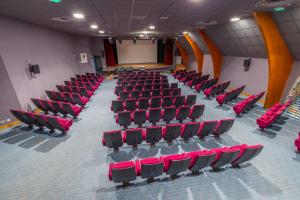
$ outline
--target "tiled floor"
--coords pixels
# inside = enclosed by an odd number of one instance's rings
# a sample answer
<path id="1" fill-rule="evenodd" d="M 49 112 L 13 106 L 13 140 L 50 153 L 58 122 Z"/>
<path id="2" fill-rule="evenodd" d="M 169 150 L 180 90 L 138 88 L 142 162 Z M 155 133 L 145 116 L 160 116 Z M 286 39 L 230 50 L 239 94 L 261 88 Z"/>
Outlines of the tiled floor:
<path id="1" fill-rule="evenodd" d="M 71 200 L 81 200 L 85 199 L 106 200 L 156 199 L 167 200 L 184 199 L 195 200 L 202 199 L 206 200 L 271 199 L 277 199 L 298 200 L 300 193 L 298 187 L 300 183 L 300 156 L 294 152 L 293 142 L 300 128 L 299 121 L 284 118 L 271 129 L 264 132 L 259 131 L 255 121 L 258 116 L 263 112 L 262 108 L 257 107 L 241 118 L 237 118 L 232 129 L 218 140 L 209 136 L 204 142 L 196 139 L 187 144 L 177 140 L 176 145 L 170 146 L 161 141 L 154 149 L 143 143 L 136 152 L 129 147 L 125 146 L 121 148 L 119 153 L 115 153 L 100 144 L 103 131 L 119 129 L 110 110 L 111 100 L 117 99 L 113 92 L 115 81 L 105 81 L 80 116 L 80 120 L 72 126 L 68 136 L 58 138 L 50 137 L 45 134 L 19 127 L 0 132 L 0 200 L 18 200 L 22 199 L 35 200 L 40 199 Z M 242 143 L 253 144 L 263 144 L 265 147 L 260 155 L 239 169 L 235 169 L 228 167 L 219 172 L 213 172 L 206 168 L 199 176 L 193 176 L 189 173 L 183 174 L 179 178 L 172 180 L 165 175 L 150 184 L 139 178 L 128 187 L 124 188 L 109 181 L 107 177 L 108 171 L 108 166 L 111 161 L 119 161 L 171 154 L 202 149 L 208 149 L 222 146 L 233 145 Z M 214 99 L 206 100 L 202 94 L 198 94 L 197 103 L 207 105 L 202 120 L 235 117 L 230 104 L 220 108 Z M 193 94 L 196 92 L 181 84 L 183 94 Z M 171 82 L 176 81 L 170 77 Z"/>

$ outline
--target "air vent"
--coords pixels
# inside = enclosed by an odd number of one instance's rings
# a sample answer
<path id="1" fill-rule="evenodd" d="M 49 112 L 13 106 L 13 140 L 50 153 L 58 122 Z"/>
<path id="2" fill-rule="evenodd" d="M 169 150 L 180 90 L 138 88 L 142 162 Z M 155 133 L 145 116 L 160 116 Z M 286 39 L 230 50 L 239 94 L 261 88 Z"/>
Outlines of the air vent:
<path id="1" fill-rule="evenodd" d="M 69 23 L 74 21 L 74 19 L 70 17 L 52 17 L 51 20 L 54 21 L 65 23 Z"/>
<path id="2" fill-rule="evenodd" d="M 167 20 L 169 18 L 166 16 L 161 16 L 160 19 L 163 20 Z"/>
<path id="3" fill-rule="evenodd" d="M 255 5 L 258 8 L 270 8 L 281 7 L 285 7 L 289 6 L 294 2 L 296 1 L 294 0 L 263 0 L 259 2 Z"/>
<path id="4" fill-rule="evenodd" d="M 131 19 L 134 20 L 144 20 L 145 18 L 145 16 L 131 16 Z"/>

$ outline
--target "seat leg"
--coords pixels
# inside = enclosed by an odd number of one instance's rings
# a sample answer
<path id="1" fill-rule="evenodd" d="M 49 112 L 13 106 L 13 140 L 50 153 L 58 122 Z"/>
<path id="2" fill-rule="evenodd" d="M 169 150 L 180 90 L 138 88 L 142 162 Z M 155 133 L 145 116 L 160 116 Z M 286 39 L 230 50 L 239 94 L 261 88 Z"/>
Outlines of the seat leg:
<path id="1" fill-rule="evenodd" d="M 115 148 L 114 149 L 114 153 L 118 153 L 119 152 L 119 148 L 117 147 Z"/>
<path id="2" fill-rule="evenodd" d="M 129 186 L 129 182 L 127 181 L 125 182 L 123 182 L 122 186 L 125 187 Z"/>
<path id="3" fill-rule="evenodd" d="M 154 177 L 151 177 L 147 179 L 147 182 L 150 183 L 155 181 Z"/>

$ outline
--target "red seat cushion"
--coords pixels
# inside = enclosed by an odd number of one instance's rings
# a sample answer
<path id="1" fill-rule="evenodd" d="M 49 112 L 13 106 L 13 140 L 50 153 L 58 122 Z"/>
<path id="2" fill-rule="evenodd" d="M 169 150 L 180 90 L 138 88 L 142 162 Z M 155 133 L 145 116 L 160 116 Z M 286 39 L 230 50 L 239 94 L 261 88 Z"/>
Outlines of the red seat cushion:
<path id="1" fill-rule="evenodd" d="M 112 180 L 112 169 L 122 169 L 126 168 L 135 167 L 135 165 L 133 161 L 123 161 L 125 162 L 114 163 L 110 163 L 109 170 L 109 179 Z"/>

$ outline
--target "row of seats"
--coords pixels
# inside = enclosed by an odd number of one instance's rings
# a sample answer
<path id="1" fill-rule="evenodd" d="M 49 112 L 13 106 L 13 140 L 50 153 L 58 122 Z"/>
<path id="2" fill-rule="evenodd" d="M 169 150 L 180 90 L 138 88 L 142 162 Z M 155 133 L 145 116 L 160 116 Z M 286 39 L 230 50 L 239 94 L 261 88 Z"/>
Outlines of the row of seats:
<path id="1" fill-rule="evenodd" d="M 186 84 L 191 88 L 196 85 L 202 82 L 203 81 L 208 80 L 209 78 L 209 74 L 206 75 L 195 77 L 191 80 L 189 80 Z"/>
<path id="2" fill-rule="evenodd" d="M 240 87 L 227 92 L 216 97 L 216 101 L 217 101 L 219 105 L 222 105 L 227 102 L 237 98 L 242 92 L 244 90 L 245 86 L 245 85 Z"/>
<path id="3" fill-rule="evenodd" d="M 194 86 L 194 89 L 198 92 L 202 91 L 201 90 L 205 91 L 204 90 L 211 87 L 217 83 L 218 82 L 218 78 L 215 78 L 211 79 L 202 81 Z"/>
<path id="4" fill-rule="evenodd" d="M 214 85 L 211 87 L 204 90 L 204 93 L 208 99 L 211 96 L 218 95 L 224 93 L 224 92 L 229 86 L 231 82 L 230 81 L 226 81 L 228 82 L 221 83 Z"/>
<path id="5" fill-rule="evenodd" d="M 194 105 L 193 107 L 187 106 L 181 106 L 177 110 L 175 106 L 167 107 L 162 110 L 161 108 L 150 108 L 149 111 L 143 110 L 138 110 L 133 112 L 127 111 L 122 111 L 118 112 L 116 117 L 116 121 L 120 126 L 124 126 L 125 130 L 132 122 L 140 126 L 140 127 L 147 121 L 148 121 L 154 125 L 160 121 L 161 120 L 165 121 L 166 123 L 170 123 L 171 121 L 175 119 L 182 123 L 182 122 L 188 118 L 189 118 L 193 121 L 201 117 L 204 111 L 204 105 Z"/>
<path id="6" fill-rule="evenodd" d="M 94 87 L 98 87 L 103 81 L 102 79 L 96 79 L 92 78 L 86 79 L 80 79 L 72 77 L 70 78 L 71 82 L 77 82 L 77 84 L 86 83 L 87 83 Z"/>
<path id="7" fill-rule="evenodd" d="M 41 114 L 31 113 L 33 112 L 27 112 L 16 110 L 10 110 L 10 111 L 17 119 L 26 124 L 30 127 L 28 128 L 33 128 L 33 124 L 34 125 L 40 128 L 40 129 L 47 128 L 52 132 L 56 129 L 60 131 L 64 134 L 68 131 L 73 122 L 73 120 L 72 119 L 68 119 L 62 118 L 55 116 L 49 116 Z"/>
<path id="8" fill-rule="evenodd" d="M 79 115 L 82 110 L 82 107 L 73 105 L 71 103 L 55 101 L 48 100 L 44 100 L 32 98 L 32 101 L 36 107 L 45 112 L 46 115 L 49 112 L 51 112 L 55 114 L 60 113 L 65 116 L 69 115 L 68 114 L 74 117 L 75 119 Z"/>
<path id="9" fill-rule="evenodd" d="M 91 73 L 87 73 L 85 74 L 76 74 L 76 78 L 79 79 L 88 79 L 92 78 L 96 79 L 101 80 L 101 83 L 104 79 L 104 78 L 101 74 Z"/>
<path id="10" fill-rule="evenodd" d="M 299 131 L 298 136 L 295 140 L 294 143 L 296 147 L 297 152 L 300 152 L 300 133 Z"/>
<path id="11" fill-rule="evenodd" d="M 185 76 L 180 78 L 179 81 L 184 83 L 185 84 L 189 81 L 190 81 L 195 78 L 197 77 L 201 77 L 202 73 L 198 73 L 194 72 L 195 73 L 189 73 Z"/>
<path id="12" fill-rule="evenodd" d="M 182 79 L 190 74 L 196 73 L 196 71 L 195 70 L 189 71 L 184 70 L 182 71 L 181 69 L 180 71 L 176 71 L 174 75 L 173 73 L 174 78 L 178 79 L 179 81 L 182 80 Z"/>
<path id="13" fill-rule="evenodd" d="M 249 109 L 253 107 L 256 103 L 257 102 L 263 97 L 264 93 L 265 92 L 262 92 L 256 95 L 253 95 L 236 104 L 237 105 L 233 106 L 233 109 L 236 114 L 237 115 L 241 115 L 241 113 L 242 113 Z"/>
<path id="14" fill-rule="evenodd" d="M 163 156 L 159 158 L 152 157 L 134 161 L 127 161 L 116 163 L 110 163 L 109 168 L 109 180 L 110 180 L 116 183 L 123 183 L 123 186 L 128 186 L 130 181 L 136 180 L 137 176 L 139 176 L 144 179 L 148 179 L 149 182 L 154 180 L 155 177 L 159 177 L 164 173 L 171 176 L 172 178 L 177 177 L 177 175 L 188 170 L 192 172 L 192 174 L 199 174 L 199 171 L 205 168 L 210 167 L 214 170 L 218 170 L 226 165 L 231 165 L 234 167 L 238 167 L 242 164 L 256 157 L 263 149 L 263 145 L 252 145 L 242 144 L 237 146 L 225 147 L 217 148 L 209 150 L 203 150 L 186 153 Z"/>
<path id="15" fill-rule="evenodd" d="M 183 96 L 175 96 L 177 97 L 170 96 L 166 96 L 162 98 L 161 97 L 143 98 L 135 98 L 125 99 L 125 102 L 121 100 L 116 100 L 112 101 L 111 110 L 115 113 L 126 110 L 129 111 L 133 111 L 137 109 L 141 109 L 146 110 L 150 107 L 151 108 L 158 108 L 162 107 L 163 108 L 167 107 L 174 106 L 177 108 L 184 105 L 191 106 L 195 104 L 196 103 L 197 95 L 188 95 L 187 97 Z"/>
<path id="16" fill-rule="evenodd" d="M 154 126 L 148 127 L 144 129 L 141 128 L 129 129 L 122 132 L 121 130 L 115 131 L 110 131 L 104 132 L 102 140 L 103 145 L 113 149 L 117 152 L 119 147 L 123 146 L 124 143 L 131 145 L 135 148 L 144 141 L 151 144 L 153 146 L 162 139 L 170 144 L 175 140 L 180 137 L 185 140 L 188 140 L 195 136 L 197 136 L 202 139 L 207 136 L 211 134 L 217 137 L 229 131 L 233 125 L 235 119 L 225 119 L 218 121 L 189 122 L 182 124 L 168 124 L 164 127 L 160 126 Z"/>
<path id="17" fill-rule="evenodd" d="M 87 90 L 94 91 L 98 88 L 99 85 L 93 85 L 88 82 L 74 81 L 64 81 L 65 85 L 68 87 L 85 87 Z"/>
<path id="18" fill-rule="evenodd" d="M 143 85 L 150 84 L 163 84 L 168 83 L 168 79 L 148 79 L 142 78 L 139 80 L 124 80 L 118 83 L 117 81 L 117 85 L 125 86 L 128 85 L 133 85 L 133 86 L 137 84 Z"/>
<path id="19" fill-rule="evenodd" d="M 258 125 L 261 129 L 264 129 L 272 125 L 275 120 L 279 117 L 280 117 L 283 112 L 291 105 L 292 101 L 293 100 L 289 100 L 282 105 L 278 103 L 275 104 L 270 108 L 259 118 L 256 121 Z"/>
<path id="20" fill-rule="evenodd" d="M 53 101 L 68 102 L 73 104 L 77 104 L 83 107 L 87 104 L 89 100 L 88 98 L 84 97 L 77 93 L 65 92 L 50 91 L 46 91 L 47 96 Z"/>
<path id="21" fill-rule="evenodd" d="M 143 84 L 129 85 L 124 86 L 118 85 L 115 88 L 114 94 L 115 93 L 118 97 L 120 91 L 126 91 L 130 92 L 136 90 L 136 91 L 151 90 L 157 90 L 170 89 L 174 89 L 178 88 L 178 83 L 171 83 L 171 85 L 167 83 L 163 84 L 151 84 L 141 85 Z"/>
<path id="22" fill-rule="evenodd" d="M 165 89 L 159 90 L 161 89 L 147 90 L 138 91 L 140 90 L 134 90 L 130 92 L 125 90 L 126 91 L 120 91 L 119 94 L 118 99 L 124 101 L 129 98 L 135 98 L 133 99 L 144 98 L 157 97 L 174 96 L 180 96 L 181 94 L 181 88 L 176 88 L 172 89 Z"/>

